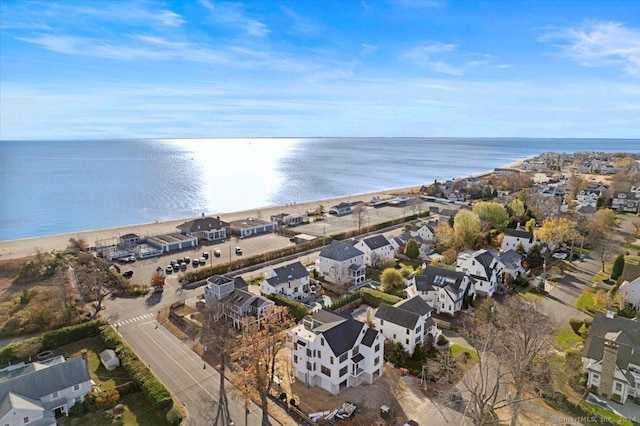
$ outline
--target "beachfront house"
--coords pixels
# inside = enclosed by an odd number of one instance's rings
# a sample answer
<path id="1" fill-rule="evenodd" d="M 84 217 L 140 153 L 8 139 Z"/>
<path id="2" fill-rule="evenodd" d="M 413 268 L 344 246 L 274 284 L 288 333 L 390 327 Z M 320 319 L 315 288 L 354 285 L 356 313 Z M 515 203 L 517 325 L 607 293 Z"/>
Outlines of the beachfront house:
<path id="1" fill-rule="evenodd" d="M 156 249 L 162 253 L 168 253 L 173 251 L 196 247 L 198 244 L 198 238 L 194 235 L 191 236 L 180 233 L 173 233 L 167 234 L 146 237 L 146 244 Z"/>
<path id="2" fill-rule="evenodd" d="M 450 269 L 428 265 L 426 265 L 421 274 L 412 277 L 409 281 L 409 285 L 406 290 L 409 297 L 418 295 L 439 313 L 446 313 L 452 315 L 463 309 L 465 302 L 471 302 L 475 297 L 475 282 L 468 274 Z"/>
<path id="3" fill-rule="evenodd" d="M 177 227 L 178 233 L 203 240 L 212 241 L 216 241 L 225 240 L 229 235 L 229 223 L 221 220 L 219 216 L 215 217 L 204 217 L 185 222 Z"/>
<path id="4" fill-rule="evenodd" d="M 303 299 L 309 295 L 309 273 L 302 263 L 298 261 L 284 266 L 268 270 L 265 274 L 264 278 L 260 283 L 260 291 L 262 295 L 267 296 L 274 293 L 282 294 L 290 298 L 299 300 Z"/>
<path id="5" fill-rule="evenodd" d="M 329 213 L 334 215 L 339 216 L 345 215 L 351 213 L 353 207 L 351 203 L 346 202 L 342 202 L 338 204 L 330 207 L 328 211 Z"/>
<path id="6" fill-rule="evenodd" d="M 382 235 L 377 235 L 369 237 L 362 239 L 353 245 L 363 253 L 364 253 L 364 261 L 366 265 L 379 269 L 385 266 L 393 263 L 395 258 L 394 249 L 392 245 L 386 237 Z"/>
<path id="7" fill-rule="evenodd" d="M 502 243 L 501 247 L 501 251 L 506 251 L 510 249 L 516 249 L 521 243 L 526 253 L 528 252 L 532 245 L 536 244 L 535 238 L 532 232 L 520 229 L 511 229 L 509 228 L 504 230 L 504 234 Z"/>
<path id="8" fill-rule="evenodd" d="M 390 342 L 402 344 L 406 352 L 410 355 L 412 355 L 416 347 L 426 342 L 428 335 L 433 343 L 441 333 L 431 316 L 432 308 L 424 299 L 417 295 L 411 298 L 403 300 L 393 305 L 382 303 L 377 309 L 373 318 L 374 328 L 382 333 L 386 340 Z"/>
<path id="9" fill-rule="evenodd" d="M 615 315 L 611 310 L 606 313 L 596 312 L 583 350 L 583 366 L 588 376 L 586 385 L 593 392 L 619 403 L 623 404 L 631 397 L 640 397 L 640 322 Z"/>
<path id="10" fill-rule="evenodd" d="M 351 241 L 341 241 L 335 240 L 331 242 L 330 246 L 322 250 L 319 255 L 318 266 L 318 270 L 321 277 L 328 282 L 336 284 L 343 284 L 352 283 L 357 284 L 365 280 L 366 266 L 364 259 L 364 253 L 355 247 Z"/>
<path id="11" fill-rule="evenodd" d="M 295 377 L 300 381 L 310 387 L 320 387 L 332 394 L 336 395 L 349 387 L 355 387 L 362 383 L 372 383 L 383 374 L 384 355 L 384 343 L 382 334 L 365 324 L 350 317 L 345 317 L 330 311 L 322 310 L 312 316 L 305 316 L 300 324 L 291 330 L 292 348 L 291 360 Z"/>
<path id="12" fill-rule="evenodd" d="M 230 222 L 231 233 L 241 238 L 249 237 L 274 232 L 277 227 L 277 223 L 263 220 L 253 217 L 245 219 Z"/>
<path id="13" fill-rule="evenodd" d="M 474 280 L 476 292 L 483 296 L 492 297 L 502 280 L 502 269 L 497 257 L 491 251 L 484 249 L 473 252 L 464 252 L 459 254 L 457 258 L 456 270 L 468 274 Z"/>
<path id="14" fill-rule="evenodd" d="M 270 217 L 271 221 L 277 224 L 278 226 L 287 227 L 299 225 L 308 222 L 309 220 L 308 214 L 305 212 L 295 212 L 291 213 L 281 213 Z"/>
<path id="15" fill-rule="evenodd" d="M 76 404 L 80 404 L 91 391 L 92 387 L 87 361 L 81 357 L 66 360 L 62 355 L 40 361 L 26 364 L 22 362 L 0 370 L 0 425 L 31 425 L 56 426 L 56 416 L 63 415 L 68 415 L 70 408 Z"/>

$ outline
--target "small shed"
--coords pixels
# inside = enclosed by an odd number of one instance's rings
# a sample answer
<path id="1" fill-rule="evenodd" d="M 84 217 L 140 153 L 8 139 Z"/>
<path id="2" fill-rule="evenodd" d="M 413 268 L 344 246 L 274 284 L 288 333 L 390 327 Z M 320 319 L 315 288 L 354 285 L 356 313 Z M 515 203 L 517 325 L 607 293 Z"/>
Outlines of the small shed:
<path id="1" fill-rule="evenodd" d="M 120 361 L 116 354 L 114 350 L 110 349 L 106 349 L 99 354 L 101 361 L 102 365 L 109 371 L 111 371 L 120 366 Z"/>

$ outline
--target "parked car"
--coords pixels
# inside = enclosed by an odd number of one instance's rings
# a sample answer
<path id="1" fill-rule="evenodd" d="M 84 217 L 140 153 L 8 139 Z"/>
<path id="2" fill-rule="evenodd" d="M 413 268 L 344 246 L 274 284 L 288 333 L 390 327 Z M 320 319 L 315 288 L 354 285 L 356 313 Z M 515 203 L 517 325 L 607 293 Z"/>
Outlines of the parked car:
<path id="1" fill-rule="evenodd" d="M 173 270 L 174 272 L 178 272 L 180 269 L 180 265 L 176 264 L 173 265 Z"/>
<path id="2" fill-rule="evenodd" d="M 166 268 L 165 272 L 168 274 L 171 274 L 173 271 L 173 265 L 168 265 Z"/>
<path id="3" fill-rule="evenodd" d="M 183 261 L 180 265 L 180 269 L 182 270 L 186 270 L 187 268 L 187 264 L 184 262 Z"/>
<path id="4" fill-rule="evenodd" d="M 567 259 L 568 255 L 567 253 L 563 252 L 557 252 L 553 254 L 552 257 L 556 259 L 563 259 L 561 260 Z"/>
<path id="5" fill-rule="evenodd" d="M 132 277 L 133 275 L 133 271 L 129 270 L 127 271 L 126 271 L 122 273 L 123 277 L 127 278 L 127 279 Z"/>
<path id="6" fill-rule="evenodd" d="M 192 264 L 193 267 L 198 267 L 200 263 L 198 259 L 193 259 Z"/>
<path id="7" fill-rule="evenodd" d="M 187 264 L 189 264 L 191 261 L 192 260 L 188 257 L 184 257 L 183 262 Z"/>
<path id="8" fill-rule="evenodd" d="M 207 252 L 202 252 L 202 256 L 201 254 L 202 258 L 204 258 L 206 260 L 210 259 L 209 258 L 209 253 Z"/>
<path id="9" fill-rule="evenodd" d="M 235 250 L 235 254 L 238 255 L 242 255 L 243 253 L 242 249 L 240 247 L 236 247 Z"/>
<path id="10" fill-rule="evenodd" d="M 205 265 L 206 263 L 206 259 L 205 257 L 201 257 L 199 261 L 201 265 Z"/>
<path id="11" fill-rule="evenodd" d="M 221 255 L 221 251 L 219 249 L 215 249 L 213 252 L 214 256 L 216 257 L 220 257 Z"/>

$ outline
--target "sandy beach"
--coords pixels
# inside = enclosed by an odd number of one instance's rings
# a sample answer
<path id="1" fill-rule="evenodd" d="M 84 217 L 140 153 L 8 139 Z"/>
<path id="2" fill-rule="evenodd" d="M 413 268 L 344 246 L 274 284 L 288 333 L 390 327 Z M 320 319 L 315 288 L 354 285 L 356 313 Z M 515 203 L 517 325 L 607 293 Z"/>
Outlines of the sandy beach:
<path id="1" fill-rule="evenodd" d="M 20 258 L 32 255 L 38 251 L 47 252 L 65 249 L 68 245 L 70 238 L 81 239 L 85 240 L 90 246 L 94 246 L 98 240 L 105 240 L 118 237 L 128 233 L 132 233 L 144 236 L 164 234 L 174 232 L 177 226 L 196 217 L 189 217 L 180 219 L 158 222 L 139 224 L 110 228 L 91 230 L 14 240 L 0 242 L 0 260 Z M 313 212 L 320 204 L 326 208 L 344 202 L 353 202 L 358 201 L 369 202 L 374 197 L 384 198 L 399 194 L 417 193 L 421 187 L 419 186 L 375 192 L 292 204 L 280 206 L 270 206 L 235 212 L 219 213 L 220 218 L 226 222 L 254 217 L 268 219 L 273 215 L 281 213 L 306 212 Z M 524 160 L 508 164 L 503 168 L 519 168 Z M 487 171 L 473 176 L 480 176 L 489 174 L 494 171 Z"/>

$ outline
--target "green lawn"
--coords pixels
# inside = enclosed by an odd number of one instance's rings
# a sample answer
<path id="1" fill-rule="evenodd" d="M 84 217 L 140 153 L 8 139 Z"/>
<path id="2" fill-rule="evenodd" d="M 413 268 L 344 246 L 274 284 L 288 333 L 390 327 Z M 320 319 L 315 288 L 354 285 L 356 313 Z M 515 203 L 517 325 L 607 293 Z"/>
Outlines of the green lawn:
<path id="1" fill-rule="evenodd" d="M 470 365 L 474 365 L 478 360 L 478 356 L 476 352 L 473 350 L 469 348 L 459 345 L 455 344 L 451 344 L 450 348 L 451 352 L 454 357 L 465 352 L 469 354 L 471 358 L 471 362 Z"/>
<path id="2" fill-rule="evenodd" d="M 606 281 L 610 280 L 610 275 L 605 272 L 599 272 L 594 276 L 593 281 L 597 283 L 602 283 Z"/>
<path id="3" fill-rule="evenodd" d="M 544 296 L 541 294 L 530 291 L 531 289 L 528 287 L 520 287 L 515 291 L 521 296 L 527 300 L 531 302 L 535 302 L 542 299 Z"/>
<path id="4" fill-rule="evenodd" d="M 554 339 L 556 344 L 560 350 L 565 351 L 570 348 L 580 343 L 584 342 L 583 338 L 575 333 L 569 324 L 563 327 L 555 334 Z"/>
<path id="5" fill-rule="evenodd" d="M 554 383 L 554 388 L 566 395 L 571 402 L 577 403 L 580 397 L 568 384 L 569 380 L 566 370 L 567 369 L 564 354 L 556 354 L 547 358 L 546 359 L 550 367 Z"/>
<path id="6" fill-rule="evenodd" d="M 599 418 L 601 423 L 618 425 L 625 426 L 633 426 L 634 424 L 632 421 L 614 413 L 604 408 L 586 401 L 582 401 L 580 404 L 581 407 L 589 411 Z"/>
<path id="7" fill-rule="evenodd" d="M 597 303 L 595 299 L 596 290 L 592 288 L 587 288 L 581 295 L 578 299 L 575 304 L 576 308 L 590 315 L 597 311 L 605 311 L 607 306 L 603 306 Z"/>

